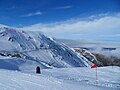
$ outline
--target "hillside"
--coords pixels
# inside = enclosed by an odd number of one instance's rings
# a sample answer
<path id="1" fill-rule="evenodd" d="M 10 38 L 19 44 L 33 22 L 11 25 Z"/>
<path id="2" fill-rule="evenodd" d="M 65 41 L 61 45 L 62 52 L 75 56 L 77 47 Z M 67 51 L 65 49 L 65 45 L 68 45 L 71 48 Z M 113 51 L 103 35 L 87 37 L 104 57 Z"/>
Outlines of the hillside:
<path id="1" fill-rule="evenodd" d="M 116 42 L 106 42 L 94 41 L 94 42 L 78 40 L 79 41 L 75 40 L 59 39 L 54 39 L 57 40 L 59 42 L 65 43 L 65 44 L 74 49 L 75 49 L 75 51 L 81 54 L 90 60 L 95 60 L 96 58 L 97 62 L 95 61 L 96 62 L 91 61 L 96 64 L 98 65 L 96 66 L 120 66 L 120 52 L 119 54 L 120 50 L 120 43 L 118 42 L 114 43 Z M 85 53 L 86 52 L 88 53 Z"/>
<path id="2" fill-rule="evenodd" d="M 3 26 L 1 26 L 0 29 L 0 65 L 1 63 L 0 68 L 4 68 L 12 70 L 13 69 L 17 70 L 21 70 L 35 68 L 37 65 L 41 67 L 42 68 L 55 68 L 72 67 L 84 67 L 88 66 L 86 62 L 71 49 L 67 46 L 61 43 L 59 43 L 51 38 L 46 36 L 40 32 L 30 32 L 17 29 L 9 27 Z"/>

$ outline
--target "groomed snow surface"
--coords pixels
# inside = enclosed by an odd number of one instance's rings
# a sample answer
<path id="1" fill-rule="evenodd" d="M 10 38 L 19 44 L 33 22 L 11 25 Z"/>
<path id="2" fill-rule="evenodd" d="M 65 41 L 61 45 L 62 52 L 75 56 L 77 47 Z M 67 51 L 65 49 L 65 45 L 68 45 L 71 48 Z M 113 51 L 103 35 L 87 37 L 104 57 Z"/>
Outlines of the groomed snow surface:
<path id="1" fill-rule="evenodd" d="M 120 90 L 120 77 L 119 79 L 120 71 L 120 67 L 107 67 L 97 68 L 98 70 L 98 83 L 96 86 L 96 69 L 93 69 L 85 67 L 80 67 L 76 68 L 65 68 L 47 69 L 43 69 L 41 70 L 42 74 L 36 74 L 34 70 L 29 71 L 25 72 L 27 71 L 16 71 L 12 70 L 0 69 L 0 90 Z"/>

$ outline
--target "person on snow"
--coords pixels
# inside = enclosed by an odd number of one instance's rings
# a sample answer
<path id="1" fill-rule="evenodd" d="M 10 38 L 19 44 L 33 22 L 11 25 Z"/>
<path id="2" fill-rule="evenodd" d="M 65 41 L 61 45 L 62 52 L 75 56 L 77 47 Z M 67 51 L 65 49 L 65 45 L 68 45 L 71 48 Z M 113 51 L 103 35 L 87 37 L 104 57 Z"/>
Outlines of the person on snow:
<path id="1" fill-rule="evenodd" d="M 37 74 L 41 74 L 40 67 L 38 65 L 36 68 L 36 72 Z"/>

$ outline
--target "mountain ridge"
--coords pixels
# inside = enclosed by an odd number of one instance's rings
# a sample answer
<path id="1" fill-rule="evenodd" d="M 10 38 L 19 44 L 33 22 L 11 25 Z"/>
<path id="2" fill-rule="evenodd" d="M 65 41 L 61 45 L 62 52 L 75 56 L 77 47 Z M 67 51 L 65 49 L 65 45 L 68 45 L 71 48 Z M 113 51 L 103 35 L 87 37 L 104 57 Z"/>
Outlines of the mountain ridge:
<path id="1" fill-rule="evenodd" d="M 30 32 L 22 30 L 19 30 L 15 28 L 7 27 L 0 27 L 0 40 L 1 44 L 0 45 L 0 52 L 3 56 L 1 57 L 5 57 L 5 56 L 14 58 L 13 60 L 20 58 L 24 61 L 28 62 L 26 59 L 32 60 L 35 62 L 29 62 L 32 63 L 30 66 L 33 64 L 38 65 L 41 63 L 40 65 L 41 67 L 41 64 L 45 66 L 43 67 L 46 68 L 47 66 L 51 68 L 52 67 L 56 68 L 71 67 L 85 67 L 87 66 L 84 60 L 79 56 L 71 49 L 67 46 L 54 40 L 51 38 L 46 36 L 40 32 Z M 23 62 L 20 66 L 25 64 Z M 4 59 L 1 60 L 5 61 Z M 19 67 L 19 65 L 18 64 L 18 69 Z M 9 61 L 8 59 L 7 63 Z M 36 63 L 37 61 L 37 64 L 34 63 Z M 29 68 L 28 66 L 27 68 Z"/>

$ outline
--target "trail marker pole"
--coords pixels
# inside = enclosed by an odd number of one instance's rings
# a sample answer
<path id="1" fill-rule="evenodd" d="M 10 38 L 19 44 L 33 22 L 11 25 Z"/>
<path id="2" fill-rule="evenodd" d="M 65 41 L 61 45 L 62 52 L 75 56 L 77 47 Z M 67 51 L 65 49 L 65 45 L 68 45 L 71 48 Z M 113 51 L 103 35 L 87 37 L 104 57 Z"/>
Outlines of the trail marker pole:
<path id="1" fill-rule="evenodd" d="M 98 70 L 96 66 L 96 86 L 98 86 Z"/>

